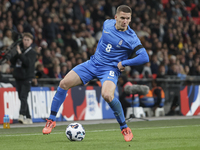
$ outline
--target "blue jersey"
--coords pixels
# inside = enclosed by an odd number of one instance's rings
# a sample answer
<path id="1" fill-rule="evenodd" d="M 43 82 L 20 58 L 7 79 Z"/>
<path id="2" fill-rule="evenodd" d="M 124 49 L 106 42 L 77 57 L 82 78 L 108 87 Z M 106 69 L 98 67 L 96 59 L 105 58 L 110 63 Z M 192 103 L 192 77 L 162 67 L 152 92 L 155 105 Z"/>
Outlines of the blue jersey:
<path id="1" fill-rule="evenodd" d="M 79 75 L 79 76 L 84 84 L 96 77 L 100 80 L 103 85 L 104 81 L 108 80 L 113 81 L 117 86 L 118 77 L 121 73 L 117 65 L 121 61 L 122 66 L 130 66 L 139 65 L 145 63 L 149 61 L 149 59 L 148 55 L 146 51 L 143 47 L 140 41 L 134 31 L 128 26 L 127 30 L 123 32 L 116 29 L 115 26 L 116 21 L 112 19 L 113 20 L 107 20 L 104 22 L 103 29 L 102 33 L 103 33 L 101 38 L 99 41 L 95 54 L 87 61 L 79 65 L 72 69 Z M 135 53 L 136 57 L 129 59 L 128 58 L 131 54 Z"/>
<path id="2" fill-rule="evenodd" d="M 135 50 L 135 48 L 142 45 L 139 39 L 133 30 L 128 26 L 128 29 L 125 31 L 118 31 L 115 27 L 116 20 L 112 19 L 105 21 L 103 27 L 102 36 L 98 43 L 98 45 L 95 53 L 91 58 L 95 63 L 96 64 L 107 66 L 117 67 L 117 64 L 121 61 L 126 60 Z"/>

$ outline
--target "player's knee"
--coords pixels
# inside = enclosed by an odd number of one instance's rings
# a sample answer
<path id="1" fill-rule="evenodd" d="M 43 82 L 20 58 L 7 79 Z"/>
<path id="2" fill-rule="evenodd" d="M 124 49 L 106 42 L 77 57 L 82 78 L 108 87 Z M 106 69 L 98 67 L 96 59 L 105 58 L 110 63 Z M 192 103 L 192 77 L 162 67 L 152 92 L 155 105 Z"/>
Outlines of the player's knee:
<path id="1" fill-rule="evenodd" d="M 60 82 L 59 87 L 65 90 L 68 90 L 69 88 L 67 82 L 67 80 L 66 82 L 63 78 Z"/>
<path id="2" fill-rule="evenodd" d="M 102 96 L 106 102 L 111 102 L 114 97 L 115 96 L 113 96 L 108 92 L 104 92 L 103 91 Z"/>

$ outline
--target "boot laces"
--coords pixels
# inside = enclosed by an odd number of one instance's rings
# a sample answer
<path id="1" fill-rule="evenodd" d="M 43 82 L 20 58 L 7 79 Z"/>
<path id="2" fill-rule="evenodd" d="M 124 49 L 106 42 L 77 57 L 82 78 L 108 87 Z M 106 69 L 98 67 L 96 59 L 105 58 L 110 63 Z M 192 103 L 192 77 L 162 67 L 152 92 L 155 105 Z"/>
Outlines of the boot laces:
<path id="1" fill-rule="evenodd" d="M 47 119 L 45 120 L 47 120 L 46 127 L 49 127 L 52 121 Z"/>
<path id="2" fill-rule="evenodd" d="M 129 133 L 127 129 L 125 129 L 121 132 L 125 135 L 128 135 Z"/>

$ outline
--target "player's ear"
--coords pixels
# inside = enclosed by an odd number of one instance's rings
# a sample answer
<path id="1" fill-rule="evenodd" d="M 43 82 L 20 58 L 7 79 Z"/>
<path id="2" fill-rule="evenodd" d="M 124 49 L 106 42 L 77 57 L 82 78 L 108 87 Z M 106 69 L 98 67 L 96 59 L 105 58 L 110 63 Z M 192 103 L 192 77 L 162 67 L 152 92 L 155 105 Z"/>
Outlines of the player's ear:
<path id="1" fill-rule="evenodd" d="M 117 18 L 117 14 L 115 14 L 114 18 L 115 16 L 115 20 Z"/>

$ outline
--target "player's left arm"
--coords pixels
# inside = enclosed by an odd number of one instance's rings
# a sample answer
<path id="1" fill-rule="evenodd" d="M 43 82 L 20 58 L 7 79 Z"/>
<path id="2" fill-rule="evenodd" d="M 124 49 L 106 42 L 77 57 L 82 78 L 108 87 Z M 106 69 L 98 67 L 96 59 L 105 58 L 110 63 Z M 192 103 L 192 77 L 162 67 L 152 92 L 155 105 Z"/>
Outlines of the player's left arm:
<path id="1" fill-rule="evenodd" d="M 133 57 L 135 56 L 132 56 L 133 58 L 126 60 L 125 60 L 121 62 L 122 66 L 135 66 L 144 64 L 148 62 L 149 62 L 149 57 L 145 49 L 142 45 L 139 45 L 141 48 L 136 51 L 135 54 L 137 56 Z"/>
<path id="2" fill-rule="evenodd" d="M 132 41 L 130 41 L 130 45 L 132 46 L 132 55 L 131 53 L 128 60 L 123 60 L 121 63 L 121 64 L 123 67 L 128 66 L 136 66 L 144 64 L 148 62 L 149 62 L 149 57 L 145 49 L 141 43 L 141 42 L 135 33 L 134 35 L 133 33 L 132 39 L 131 37 Z"/>

